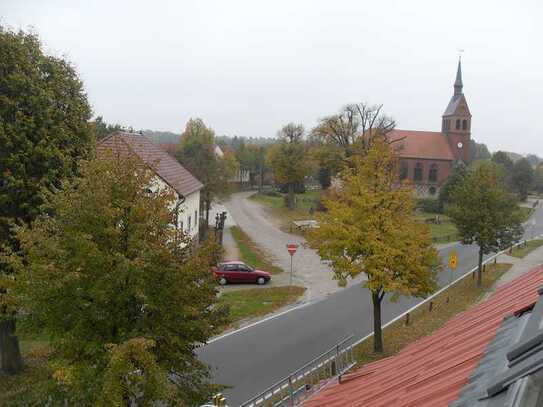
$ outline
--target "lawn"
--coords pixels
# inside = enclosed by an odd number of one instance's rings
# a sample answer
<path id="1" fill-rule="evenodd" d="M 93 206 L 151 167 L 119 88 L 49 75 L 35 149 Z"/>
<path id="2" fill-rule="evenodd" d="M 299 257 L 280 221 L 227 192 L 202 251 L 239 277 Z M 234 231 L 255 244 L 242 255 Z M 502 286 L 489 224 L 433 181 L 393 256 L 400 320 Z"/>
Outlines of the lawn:
<path id="1" fill-rule="evenodd" d="M 525 243 L 518 246 L 511 251 L 511 255 L 515 257 L 522 258 L 524 257 L 531 252 L 536 249 L 543 245 L 543 239 L 536 239 L 534 240 L 528 241 Z"/>
<path id="2" fill-rule="evenodd" d="M 284 195 L 272 196 L 258 193 L 250 196 L 249 199 L 253 200 L 260 203 L 267 208 L 274 217 L 281 222 L 281 230 L 288 232 L 295 232 L 297 231 L 292 229 L 292 221 L 297 220 L 306 220 L 315 219 L 315 215 L 311 213 L 315 206 L 315 202 L 321 194 L 323 190 L 316 190 L 312 191 L 308 191 L 303 194 L 296 194 L 297 206 L 293 211 L 285 207 L 284 200 Z"/>
<path id="3" fill-rule="evenodd" d="M 526 222 L 530 217 L 534 211 L 534 209 L 529 207 L 522 207 L 522 205 L 519 209 L 521 216 L 522 222 Z"/>
<path id="4" fill-rule="evenodd" d="M 450 319 L 480 301 L 493 285 L 512 265 L 503 263 L 487 264 L 486 270 L 483 274 L 483 285 L 480 289 L 476 287 L 474 279 L 468 276 L 446 291 L 437 296 L 432 302 L 432 312 L 429 311 L 429 305 L 424 305 L 410 314 L 410 324 L 406 327 L 404 318 L 384 328 L 383 333 L 385 352 L 381 354 L 373 354 L 373 337 L 369 338 L 354 349 L 358 366 L 378 360 L 395 354 L 407 345 L 434 332 L 442 326 Z M 448 303 L 446 297 L 451 297 Z"/>
<path id="5" fill-rule="evenodd" d="M 229 319 L 229 323 L 233 324 L 243 319 L 265 315 L 270 313 L 285 305 L 295 302 L 305 291 L 305 287 L 293 286 L 282 286 L 278 287 L 256 288 L 225 292 L 219 297 L 219 304 L 226 305 L 230 308 Z"/>
<path id="6" fill-rule="evenodd" d="M 437 214 L 419 211 L 415 211 L 415 219 L 427 223 L 430 230 L 430 234 L 432 238 L 435 243 L 444 243 L 456 240 L 458 239 L 458 232 L 456 226 L 453 224 L 448 216 L 442 214 L 438 215 L 440 220 L 439 224 L 428 222 L 425 221 L 430 220 L 434 220 Z"/>
<path id="7" fill-rule="evenodd" d="M 253 267 L 273 274 L 277 274 L 283 272 L 282 269 L 272 264 L 268 259 L 265 254 L 247 234 L 238 226 L 232 226 L 230 229 L 232 235 L 238 247 L 242 261 Z"/>

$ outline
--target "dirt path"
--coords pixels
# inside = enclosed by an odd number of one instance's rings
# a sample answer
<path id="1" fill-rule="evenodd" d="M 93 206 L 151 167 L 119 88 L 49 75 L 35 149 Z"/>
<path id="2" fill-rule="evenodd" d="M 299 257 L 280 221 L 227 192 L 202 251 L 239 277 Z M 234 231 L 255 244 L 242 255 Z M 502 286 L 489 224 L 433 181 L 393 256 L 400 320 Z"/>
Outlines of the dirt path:
<path id="1" fill-rule="evenodd" d="M 307 243 L 303 237 L 281 231 L 264 208 L 259 203 L 246 199 L 255 192 L 242 192 L 232 194 L 229 200 L 224 203 L 233 222 L 241 227 L 259 247 L 267 253 L 271 261 L 286 271 L 282 275 L 274 276 L 275 284 L 283 285 L 289 283 L 290 257 L 286 248 L 286 243 L 295 243 L 299 245 L 298 250 L 293 259 L 293 284 L 307 287 L 304 300 L 311 300 L 340 290 L 336 281 L 331 279 L 333 274 L 329 266 L 322 262 L 317 253 L 308 247 L 303 246 Z M 358 279 L 349 284 L 355 284 L 363 279 Z"/>

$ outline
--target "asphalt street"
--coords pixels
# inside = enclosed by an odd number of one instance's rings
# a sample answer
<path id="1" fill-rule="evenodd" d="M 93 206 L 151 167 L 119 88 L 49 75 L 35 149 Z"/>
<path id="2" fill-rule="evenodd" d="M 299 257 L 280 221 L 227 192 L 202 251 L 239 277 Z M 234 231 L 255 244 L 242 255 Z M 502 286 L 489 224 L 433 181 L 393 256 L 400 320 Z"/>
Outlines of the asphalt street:
<path id="1" fill-rule="evenodd" d="M 350 334 L 354 334 L 356 340 L 372 333 L 371 299 L 368 290 L 357 284 L 334 293 L 320 300 L 314 301 L 270 319 L 220 338 L 199 349 L 199 358 L 213 367 L 215 382 L 233 387 L 224 392 L 231 407 L 236 406 L 262 391 L 329 348 Z M 459 259 L 458 267 L 454 274 L 453 279 L 472 270 L 477 264 L 477 247 L 454 244 L 440 251 L 440 256 L 445 260 L 452 249 L 457 251 Z M 396 302 L 391 302 L 385 297 L 382 309 L 383 323 L 388 322 L 422 300 L 411 298 L 401 298 Z M 536 222 L 526 227 L 526 238 L 543 233 L 543 209 L 538 208 L 532 218 Z M 442 271 L 439 276 L 439 282 L 441 286 L 448 284 L 451 278 L 448 271 Z"/>

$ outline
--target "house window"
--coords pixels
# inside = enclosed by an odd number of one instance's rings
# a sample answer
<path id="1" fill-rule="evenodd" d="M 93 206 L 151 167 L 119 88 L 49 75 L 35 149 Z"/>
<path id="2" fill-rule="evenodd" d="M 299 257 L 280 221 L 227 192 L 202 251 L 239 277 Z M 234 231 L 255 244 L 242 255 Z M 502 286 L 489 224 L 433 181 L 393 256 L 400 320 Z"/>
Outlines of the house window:
<path id="1" fill-rule="evenodd" d="M 457 119 L 456 122 L 456 130 L 459 130 L 460 128 L 460 121 L 461 123 L 460 119 Z"/>
<path id="2" fill-rule="evenodd" d="M 198 226 L 198 212 L 196 209 L 194 213 L 195 224 L 195 228 L 199 227 Z"/>
<path id="3" fill-rule="evenodd" d="M 414 180 L 417 181 L 421 181 L 423 177 L 423 167 L 422 163 L 418 162 L 417 162 L 415 166 L 414 173 Z"/>
<path id="4" fill-rule="evenodd" d="M 437 182 L 438 176 L 438 168 L 437 164 L 434 163 L 430 165 L 429 174 L 429 178 L 428 178 L 430 182 Z"/>
<path id="5" fill-rule="evenodd" d="M 408 163 L 409 162 L 401 160 L 400 163 L 399 176 L 400 180 L 403 180 L 407 178 L 408 176 Z"/>
<path id="6" fill-rule="evenodd" d="M 462 130 L 467 130 L 467 120 L 463 120 L 462 123 Z"/>
<path id="7" fill-rule="evenodd" d="M 191 216 L 189 216 L 188 219 L 188 226 L 187 230 L 191 230 Z"/>
<path id="8" fill-rule="evenodd" d="M 182 233 L 184 229 L 183 228 L 184 224 L 183 226 L 183 221 L 180 221 L 180 225 L 179 223 L 180 229 L 179 229 Z"/>

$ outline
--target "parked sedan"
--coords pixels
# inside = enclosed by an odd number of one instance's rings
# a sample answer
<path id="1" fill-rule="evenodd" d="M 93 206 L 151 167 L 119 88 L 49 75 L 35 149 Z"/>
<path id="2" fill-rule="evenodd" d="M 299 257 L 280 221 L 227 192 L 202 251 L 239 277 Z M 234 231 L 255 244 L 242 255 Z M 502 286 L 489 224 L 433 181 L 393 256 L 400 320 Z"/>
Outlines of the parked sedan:
<path id="1" fill-rule="evenodd" d="M 213 272 L 220 285 L 225 285 L 229 283 L 255 283 L 260 285 L 264 285 L 271 279 L 271 275 L 265 271 L 257 270 L 239 261 L 228 261 L 230 262 L 219 263 L 218 267 L 213 267 Z"/>

